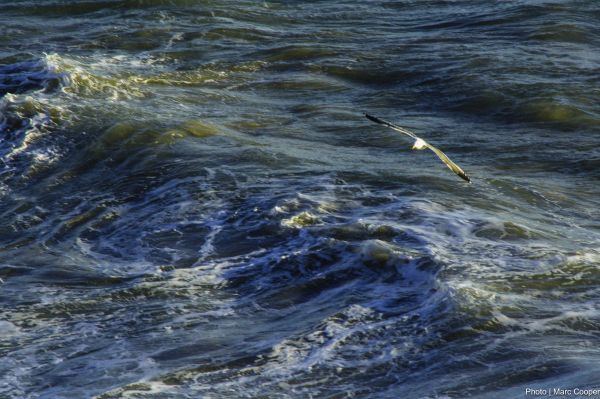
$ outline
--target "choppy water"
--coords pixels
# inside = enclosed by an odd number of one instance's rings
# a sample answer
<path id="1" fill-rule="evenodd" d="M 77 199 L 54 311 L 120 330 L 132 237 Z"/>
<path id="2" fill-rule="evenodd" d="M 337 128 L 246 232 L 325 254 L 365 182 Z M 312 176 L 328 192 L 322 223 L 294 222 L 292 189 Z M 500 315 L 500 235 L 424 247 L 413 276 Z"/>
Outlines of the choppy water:
<path id="1" fill-rule="evenodd" d="M 278 398 L 521 397 L 527 387 L 600 388 L 600 78 L 600 5 L 595 1 L 308 1 L 114 0 L 52 1 L 2 1 L 0 13 L 0 398 Z M 464 184 L 428 152 L 411 152 L 406 138 L 364 119 L 363 110 L 413 129 L 440 147 L 472 176 L 474 184 Z"/>

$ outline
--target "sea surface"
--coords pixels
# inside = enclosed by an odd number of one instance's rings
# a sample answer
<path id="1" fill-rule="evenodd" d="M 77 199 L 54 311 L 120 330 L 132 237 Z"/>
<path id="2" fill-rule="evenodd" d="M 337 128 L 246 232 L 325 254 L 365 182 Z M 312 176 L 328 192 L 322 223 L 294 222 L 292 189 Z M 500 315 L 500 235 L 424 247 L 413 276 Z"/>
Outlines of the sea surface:
<path id="1" fill-rule="evenodd" d="M 319 1 L 147 0 L 1 1 L 0 5 L 0 399 L 139 398 L 520 398 L 530 389 L 600 389 L 600 3 L 595 0 L 487 0 Z M 364 118 L 365 111 L 410 129 L 440 148 L 472 177 L 472 185 L 460 180 L 429 151 L 411 151 L 412 140 Z"/>

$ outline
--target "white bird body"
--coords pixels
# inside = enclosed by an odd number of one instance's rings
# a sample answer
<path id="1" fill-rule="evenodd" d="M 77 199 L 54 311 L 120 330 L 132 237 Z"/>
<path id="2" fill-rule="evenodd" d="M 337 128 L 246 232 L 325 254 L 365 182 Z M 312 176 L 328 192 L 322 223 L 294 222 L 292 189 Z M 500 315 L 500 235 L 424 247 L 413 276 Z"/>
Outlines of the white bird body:
<path id="1" fill-rule="evenodd" d="M 428 144 L 423 140 L 419 138 L 415 141 L 415 142 L 412 147 L 413 150 L 422 150 L 428 148 Z"/>
<path id="2" fill-rule="evenodd" d="M 411 131 L 371 115 L 365 114 L 366 118 L 372 121 L 389 127 L 414 139 L 415 141 L 412 147 L 413 150 L 422 150 L 427 148 L 433 151 L 447 167 L 464 180 L 470 183 L 471 181 L 468 175 L 456 164 L 452 161 L 440 150 L 419 137 Z"/>

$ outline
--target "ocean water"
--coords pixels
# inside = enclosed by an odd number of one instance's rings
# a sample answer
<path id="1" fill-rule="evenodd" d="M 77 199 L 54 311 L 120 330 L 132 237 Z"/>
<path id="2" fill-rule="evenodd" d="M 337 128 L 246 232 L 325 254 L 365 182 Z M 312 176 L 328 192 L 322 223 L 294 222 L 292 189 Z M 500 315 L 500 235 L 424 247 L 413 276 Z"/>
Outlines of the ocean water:
<path id="1" fill-rule="evenodd" d="M 526 389 L 592 389 L 600 386 L 600 3 L 590 0 L 522 0 L 284 1 L 145 0 L 7 1 L 0 3 L 0 398 L 59 398 L 491 398 L 526 397 Z M 472 177 L 473 184 L 463 183 L 429 151 L 411 151 L 409 138 L 364 119 L 365 111 L 409 128 L 443 150 Z"/>

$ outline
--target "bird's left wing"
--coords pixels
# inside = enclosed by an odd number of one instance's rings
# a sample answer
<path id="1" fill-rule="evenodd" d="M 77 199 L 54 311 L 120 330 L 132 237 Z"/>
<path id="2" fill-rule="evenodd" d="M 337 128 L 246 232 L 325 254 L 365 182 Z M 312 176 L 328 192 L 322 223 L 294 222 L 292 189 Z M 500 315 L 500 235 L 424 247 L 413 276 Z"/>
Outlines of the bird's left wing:
<path id="1" fill-rule="evenodd" d="M 464 180 L 470 183 L 471 181 L 468 175 L 456 164 L 445 155 L 442 151 L 428 143 L 425 142 L 426 146 L 434 152 L 448 167 L 450 169 L 456 174 Z"/>

